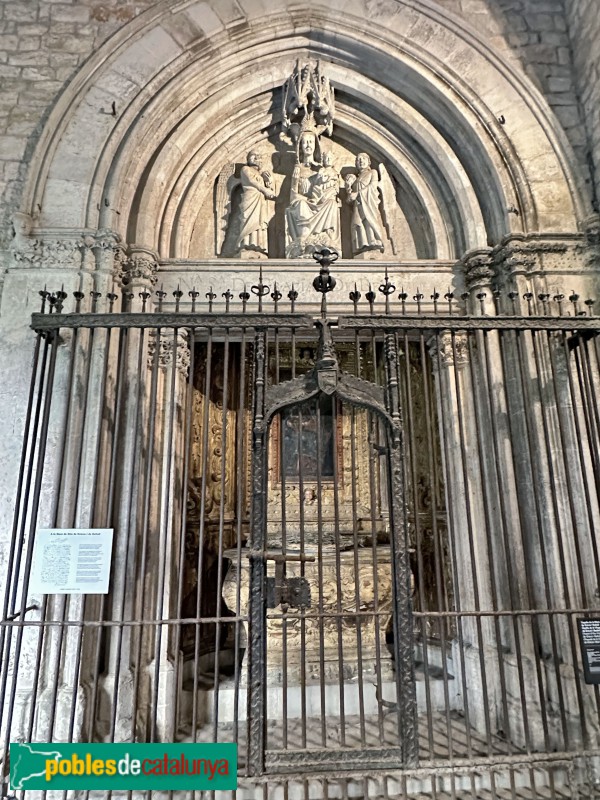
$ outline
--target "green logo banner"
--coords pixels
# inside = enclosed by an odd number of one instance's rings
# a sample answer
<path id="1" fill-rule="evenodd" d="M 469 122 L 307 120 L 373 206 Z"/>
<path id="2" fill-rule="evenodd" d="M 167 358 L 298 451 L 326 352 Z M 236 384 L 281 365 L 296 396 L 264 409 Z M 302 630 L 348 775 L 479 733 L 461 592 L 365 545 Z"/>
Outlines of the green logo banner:
<path id="1" fill-rule="evenodd" d="M 29 743 L 10 745 L 10 786 L 12 790 L 180 790 L 233 790 L 237 788 L 237 744 L 230 743 L 164 744 L 123 743 L 111 744 L 96 744 Z"/>

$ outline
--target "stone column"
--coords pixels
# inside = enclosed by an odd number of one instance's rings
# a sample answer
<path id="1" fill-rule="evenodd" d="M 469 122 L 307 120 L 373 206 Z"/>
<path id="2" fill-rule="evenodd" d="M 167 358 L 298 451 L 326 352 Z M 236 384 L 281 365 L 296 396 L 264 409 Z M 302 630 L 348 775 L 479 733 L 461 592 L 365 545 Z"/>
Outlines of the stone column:
<path id="1" fill-rule="evenodd" d="M 456 610 L 462 613 L 492 609 L 492 576 L 490 570 L 492 555 L 489 548 L 483 490 L 484 475 L 479 456 L 473 394 L 474 388 L 469 367 L 470 352 L 468 338 L 464 333 L 443 332 L 430 342 L 438 400 L 438 413 L 449 518 L 449 531 Z M 498 657 L 493 620 L 487 617 L 461 616 L 457 621 L 457 637 L 452 645 L 457 692 L 462 695 L 462 703 L 469 723 L 482 731 L 496 727 L 497 665 Z"/>
<path id="2" fill-rule="evenodd" d="M 119 336 L 100 329 L 93 332 L 83 329 L 62 331 L 61 337 L 68 350 L 68 362 L 59 381 L 64 382 L 65 395 L 59 401 L 64 439 L 57 482 L 56 524 L 61 528 L 112 527 L 111 520 L 106 518 L 106 504 L 113 442 L 113 433 L 106 421 L 106 409 L 111 407 L 115 387 Z M 81 628 L 71 627 L 65 630 L 50 628 L 45 638 L 40 681 L 44 688 L 40 696 L 36 721 L 36 738 L 66 740 L 70 736 L 76 741 L 85 736 L 85 719 L 95 712 L 89 705 L 99 633 L 97 629 L 84 633 Z M 79 306 L 82 311 L 107 312 L 110 302 L 107 296 L 115 282 L 115 253 L 120 246 L 118 237 L 106 232 L 98 237 L 86 234 L 74 244 L 81 259 L 77 289 L 80 293 Z M 47 619 L 80 621 L 100 618 L 101 598 L 93 595 L 50 596 L 46 615 Z M 69 251 L 64 245 L 59 252 Z"/>
<path id="3" fill-rule="evenodd" d="M 180 598 L 179 584 L 183 577 L 182 519 L 186 509 L 182 508 L 183 492 L 183 467 L 187 434 L 185 425 L 188 375 L 190 360 L 190 344 L 187 332 L 169 330 L 158 336 L 154 330 L 150 334 L 148 366 L 153 370 L 159 369 L 157 392 L 155 440 L 153 451 L 151 508 L 150 516 L 157 526 L 147 568 L 153 575 L 153 582 L 148 587 L 146 608 L 148 615 L 156 619 L 180 617 Z M 177 626 L 154 630 L 151 655 L 148 671 L 152 677 L 148 684 L 157 690 L 156 731 L 160 741 L 174 741 L 177 733 L 177 713 L 181 686 L 180 631 Z M 149 696 L 145 704 L 149 707 Z"/>
<path id="4" fill-rule="evenodd" d="M 515 464 L 511 432 L 503 356 L 506 345 L 506 335 L 493 330 L 488 332 L 476 331 L 471 337 L 471 348 L 474 356 L 469 363 L 478 440 L 486 534 L 490 557 L 491 593 L 492 608 L 497 611 L 531 608 L 530 565 L 525 556 L 523 531 L 519 523 L 522 511 L 518 498 Z M 543 730 L 541 724 L 541 705 L 544 701 L 544 688 L 536 667 L 537 650 L 530 618 L 500 618 L 493 620 L 496 649 L 495 655 L 497 726 L 512 743 L 527 747 L 528 737 L 538 746 L 543 746 Z M 471 313 L 476 316 L 494 317 L 501 302 L 497 292 L 497 266 L 490 248 L 466 254 L 462 260 L 465 270 L 466 285 L 470 293 L 468 301 Z"/>
<path id="5" fill-rule="evenodd" d="M 107 353 L 106 332 L 98 332 L 93 342 L 88 335 L 64 328 L 55 341 L 56 358 L 41 498 L 32 529 L 47 527 L 89 527 L 95 525 L 95 509 L 101 501 L 96 479 L 101 470 L 98 454 L 101 431 L 105 357 Z M 13 728 L 12 739 L 31 735 L 39 741 L 80 737 L 87 699 L 82 684 L 83 662 L 80 658 L 82 635 L 81 628 L 50 626 L 11 632 L 9 638 L 21 639 L 18 679 L 15 672 L 16 697 L 13 717 L 21 727 Z M 80 292 L 81 310 L 89 309 L 96 265 L 93 252 L 95 237 L 86 231 L 32 232 L 34 220 L 21 213 L 15 225 L 16 233 L 13 245 L 14 262 L 6 282 L 7 296 L 3 323 L 10 325 L 11 311 L 26 320 L 29 312 L 20 306 L 20 297 L 37 297 L 37 291 L 47 285 L 48 291 L 65 293 L 65 311 L 73 308 L 72 292 Z M 43 619 L 49 621 L 81 620 L 93 601 L 83 596 L 52 596 L 39 599 L 28 594 L 27 605 L 37 604 L 40 610 L 28 613 L 27 620 Z M 32 343 L 33 338 L 29 330 L 18 352 Z M 34 547 L 32 537 L 24 542 L 24 553 Z M 10 336 L 22 335 L 16 326 Z"/>
<path id="6" fill-rule="evenodd" d="M 502 334 L 503 383 L 502 406 L 496 409 L 495 420 L 501 420 L 505 412 L 509 425 L 506 435 L 513 453 L 515 486 L 522 540 L 523 567 L 517 574 L 524 576 L 527 605 L 533 609 L 568 609 L 576 607 L 581 593 L 576 542 L 590 542 L 592 533 L 582 511 L 586 506 L 581 478 L 582 466 L 575 457 L 575 437 L 566 368 L 561 377 L 560 364 L 566 357 L 565 346 L 556 347 L 545 332 L 522 332 Z M 543 742 L 540 724 L 545 722 L 547 733 L 545 746 L 560 749 L 580 742 L 585 701 L 575 663 L 578 647 L 570 614 L 531 617 L 532 653 L 526 656 L 523 668 L 525 681 L 529 682 L 535 666 L 540 699 L 539 720 L 532 730 L 532 737 Z M 566 238 L 521 237 L 517 242 L 514 237 L 494 253 L 496 267 L 508 285 L 517 288 L 516 311 L 525 315 L 549 313 L 548 302 L 557 290 L 564 295 L 585 287 L 585 279 L 575 266 L 581 263 L 581 242 Z M 562 291 L 562 272 L 567 266 L 574 267 L 569 290 Z M 589 734 L 597 728 L 597 715 L 585 713 Z M 571 313 L 575 310 L 565 299 L 562 313 Z"/>
<path id="7" fill-rule="evenodd" d="M 151 489 L 145 485 L 149 430 L 158 430 L 150 403 L 152 378 L 147 366 L 148 332 L 131 327 L 121 349 L 123 364 L 121 371 L 122 394 L 113 515 L 114 539 L 111 590 L 106 600 L 108 618 L 115 621 L 139 619 L 150 606 L 139 602 L 145 595 L 146 584 L 154 577 L 151 573 L 143 574 L 144 566 L 139 564 L 143 547 L 153 536 L 158 521 L 151 515 L 147 517 L 144 506 L 151 494 Z M 145 722 L 140 720 L 146 712 L 149 653 L 141 644 L 145 634 L 141 629 L 126 626 L 108 628 L 105 635 L 105 673 L 98 677 L 100 684 L 99 704 L 95 714 L 96 735 L 118 741 L 127 741 L 145 735 Z M 113 254 L 122 284 L 125 309 L 141 310 L 143 294 L 147 296 L 146 310 L 152 310 L 152 293 L 157 280 L 158 263 L 156 255 L 146 248 L 132 245 L 126 258 L 120 248 Z M 137 697 L 138 720 L 132 716 Z M 117 709 L 114 731 L 112 719 L 114 705 Z M 142 662 L 136 663 L 139 652 Z M 148 560 L 145 568 L 152 569 Z M 108 257 L 99 252 L 101 258 Z"/>

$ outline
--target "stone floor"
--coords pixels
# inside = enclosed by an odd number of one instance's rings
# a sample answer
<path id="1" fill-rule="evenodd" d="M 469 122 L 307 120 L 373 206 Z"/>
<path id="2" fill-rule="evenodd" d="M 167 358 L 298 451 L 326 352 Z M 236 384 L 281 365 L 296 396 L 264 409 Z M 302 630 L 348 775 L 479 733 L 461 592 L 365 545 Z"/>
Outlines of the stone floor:
<path id="1" fill-rule="evenodd" d="M 341 717 L 327 717 L 323 726 L 318 718 L 298 719 L 287 719 L 285 725 L 282 719 L 268 721 L 267 729 L 267 752 L 314 751 L 337 749 L 361 750 L 389 746 L 400 746 L 401 738 L 397 715 L 392 711 L 381 715 L 366 715 L 362 727 L 359 715 L 346 715 L 343 726 Z M 498 736 L 486 737 L 465 725 L 465 720 L 454 711 L 447 716 L 439 714 L 430 721 L 423 715 L 419 720 L 419 757 L 421 761 L 458 759 L 515 754 L 520 752 Z M 236 737 L 233 722 L 219 723 L 217 737 L 219 741 L 234 741 Z M 246 742 L 246 722 L 239 722 L 237 739 L 242 765 Z M 197 741 L 211 741 L 213 736 L 213 725 L 209 724 L 198 730 Z"/>

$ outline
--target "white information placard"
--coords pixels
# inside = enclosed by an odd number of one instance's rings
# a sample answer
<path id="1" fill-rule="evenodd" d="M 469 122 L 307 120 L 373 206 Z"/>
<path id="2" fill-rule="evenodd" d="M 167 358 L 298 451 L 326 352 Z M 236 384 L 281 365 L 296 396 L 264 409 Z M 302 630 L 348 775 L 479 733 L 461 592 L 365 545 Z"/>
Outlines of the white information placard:
<path id="1" fill-rule="evenodd" d="M 49 594 L 104 594 L 108 593 L 112 550 L 113 529 L 42 529 L 37 531 L 29 590 L 34 593 Z"/>

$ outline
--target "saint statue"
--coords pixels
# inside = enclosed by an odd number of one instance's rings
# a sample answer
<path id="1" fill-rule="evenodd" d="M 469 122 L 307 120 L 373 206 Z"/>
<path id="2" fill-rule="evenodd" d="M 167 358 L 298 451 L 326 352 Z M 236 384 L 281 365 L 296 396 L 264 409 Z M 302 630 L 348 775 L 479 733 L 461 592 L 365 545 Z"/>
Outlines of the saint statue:
<path id="1" fill-rule="evenodd" d="M 239 209 L 240 221 L 240 227 L 236 245 L 236 249 L 242 253 L 246 251 L 254 252 L 266 256 L 268 251 L 268 234 L 269 211 L 267 201 L 275 199 L 273 191 L 273 180 L 270 172 L 262 170 L 260 156 L 254 151 L 250 151 L 247 157 L 247 165 L 241 168 L 240 177 L 242 196 Z"/>
<path id="2" fill-rule="evenodd" d="M 331 154 L 327 153 L 323 156 L 323 163 L 319 164 L 316 158 L 319 147 L 318 133 L 311 118 L 307 118 L 297 141 L 297 159 L 292 178 L 289 206 L 286 210 L 286 258 L 311 257 L 314 251 L 324 246 L 340 250 L 340 202 L 338 197 L 340 186 L 340 178 L 332 163 Z"/>
<path id="3" fill-rule="evenodd" d="M 346 176 L 345 185 L 347 200 L 353 207 L 351 227 L 353 255 L 357 255 L 369 250 L 384 251 L 384 239 L 383 227 L 379 207 L 380 198 L 379 191 L 379 174 L 376 170 L 371 168 L 371 163 L 369 155 L 365 153 L 359 153 L 356 158 L 356 164 L 357 175 L 351 173 Z"/>

